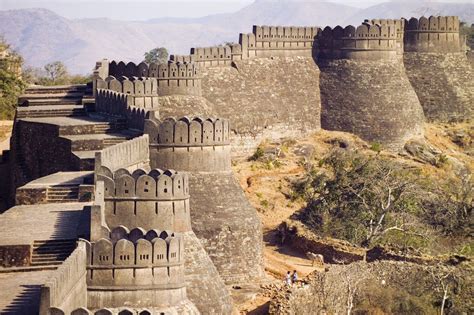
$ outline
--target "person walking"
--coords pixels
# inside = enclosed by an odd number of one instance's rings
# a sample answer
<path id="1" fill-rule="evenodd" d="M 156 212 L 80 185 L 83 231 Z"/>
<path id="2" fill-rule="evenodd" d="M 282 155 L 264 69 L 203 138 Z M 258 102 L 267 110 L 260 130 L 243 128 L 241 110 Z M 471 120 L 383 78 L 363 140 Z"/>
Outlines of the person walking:
<path id="1" fill-rule="evenodd" d="M 292 276 L 292 283 L 295 284 L 297 283 L 298 279 L 298 275 L 296 270 L 294 270 Z"/>
<path id="2" fill-rule="evenodd" d="M 288 271 L 285 277 L 285 282 L 288 287 L 290 287 L 292 283 L 290 271 Z"/>

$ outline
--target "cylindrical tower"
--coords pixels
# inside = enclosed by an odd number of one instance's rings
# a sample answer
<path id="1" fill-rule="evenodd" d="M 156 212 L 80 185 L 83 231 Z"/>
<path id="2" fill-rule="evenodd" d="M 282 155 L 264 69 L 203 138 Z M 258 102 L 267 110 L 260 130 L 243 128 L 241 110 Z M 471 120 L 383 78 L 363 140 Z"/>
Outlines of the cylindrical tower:
<path id="1" fill-rule="evenodd" d="M 364 23 L 358 27 L 350 26 L 343 28 L 339 26 L 333 29 L 327 27 L 318 35 L 318 65 L 321 71 L 321 78 L 320 82 L 322 107 L 321 122 L 323 129 L 350 132 L 355 134 L 367 141 L 382 144 L 389 148 L 396 150 L 403 146 L 409 138 L 422 136 L 423 132 L 424 115 L 417 97 L 406 75 L 399 51 L 399 29 L 396 23 L 385 23 L 380 24 Z"/>
<path id="2" fill-rule="evenodd" d="M 467 58 L 464 44 L 459 32 L 460 27 L 459 18 L 454 16 L 432 16 L 430 17 L 412 18 L 405 22 L 405 45 L 404 62 L 408 77 L 417 94 L 423 108 L 425 115 L 429 121 L 436 121 L 447 122 L 468 120 L 474 118 L 474 69 Z"/>
<path id="3" fill-rule="evenodd" d="M 170 118 L 162 121 L 146 120 L 145 125 L 145 131 L 150 137 L 150 162 L 153 167 L 158 167 L 179 169 L 190 173 L 189 181 L 191 198 L 191 214 L 193 230 L 200 239 L 223 279 L 228 284 L 249 281 L 263 276 L 263 249 L 261 224 L 255 209 L 251 206 L 233 175 L 231 168 L 229 133 L 229 123 L 226 119 L 194 118 L 183 117 L 179 119 Z"/>

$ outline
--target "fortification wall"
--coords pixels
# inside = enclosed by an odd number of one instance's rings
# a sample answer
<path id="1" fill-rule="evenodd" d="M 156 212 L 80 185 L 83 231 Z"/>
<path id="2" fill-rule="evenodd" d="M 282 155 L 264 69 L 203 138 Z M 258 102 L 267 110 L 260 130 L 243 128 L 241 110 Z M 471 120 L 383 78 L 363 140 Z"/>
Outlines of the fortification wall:
<path id="1" fill-rule="evenodd" d="M 193 118 L 183 117 L 177 120 L 173 118 L 168 118 L 161 122 L 154 120 L 147 120 L 145 124 L 144 133 L 150 136 L 150 148 L 151 160 L 160 161 L 161 167 L 183 170 L 190 172 L 197 171 L 205 172 L 228 171 L 231 169 L 230 158 L 229 121 L 224 119 L 208 119 L 197 117 Z"/>
<path id="2" fill-rule="evenodd" d="M 227 173 L 204 174 L 194 173 L 190 176 L 191 210 L 191 218 L 194 230 L 223 279 L 227 284 L 240 283 L 256 280 L 264 276 L 263 267 L 263 239 L 261 223 L 255 209 L 251 206 L 238 183 L 231 172 Z"/>
<path id="3" fill-rule="evenodd" d="M 294 27 L 272 26 L 253 26 L 253 31 L 249 34 L 240 34 L 239 39 L 239 43 L 241 47 L 242 55 L 242 59 L 249 59 L 263 57 L 289 57 L 300 56 L 311 57 L 313 54 L 313 47 L 315 38 L 318 32 L 318 27 Z"/>
<path id="4" fill-rule="evenodd" d="M 67 314 L 78 308 L 83 307 L 87 307 L 87 292 L 86 277 L 87 273 L 86 268 L 87 264 L 86 241 L 79 241 L 77 247 L 73 252 L 58 268 L 53 274 L 51 278 L 41 287 L 40 308 L 40 315 L 49 315 L 50 308 L 58 308 L 62 310 Z"/>
<path id="5" fill-rule="evenodd" d="M 296 57 L 279 58 L 268 58 L 260 59 L 236 61 L 234 67 L 218 67 L 203 69 L 203 96 L 208 102 L 196 111 L 208 112 L 213 116 L 228 118 L 232 123 L 230 137 L 234 154 L 247 153 L 254 150 L 263 139 L 278 139 L 284 137 L 297 136 L 320 129 L 320 109 L 319 70 L 312 58 Z M 173 103 L 162 100 L 161 116 L 181 115 L 181 102 Z M 188 112 L 194 113 L 192 106 L 188 106 Z"/>
<path id="6" fill-rule="evenodd" d="M 370 20 L 365 20 L 364 23 L 369 23 L 373 25 L 388 26 L 391 30 L 392 28 L 395 30 L 396 34 L 397 50 L 397 54 L 401 56 L 404 52 L 404 40 L 405 24 L 405 20 L 403 19 L 374 19 Z"/>
<path id="7" fill-rule="evenodd" d="M 364 60 L 385 60 L 396 59 L 400 49 L 399 27 L 394 23 L 387 23 L 380 25 L 367 22 L 357 27 L 350 25 L 344 28 L 338 26 L 333 29 L 327 26 L 317 37 L 317 45 L 318 57 L 324 59 L 341 59 Z"/>
<path id="8" fill-rule="evenodd" d="M 404 45 L 405 52 L 418 52 L 447 53 L 459 53 L 463 47 L 459 31 L 460 22 L 458 17 L 452 16 L 432 16 L 428 18 L 424 17 L 418 18 L 420 19 L 412 18 L 406 22 L 405 28 Z"/>
<path id="9" fill-rule="evenodd" d="M 134 77 L 141 78 L 145 77 L 156 78 L 157 82 L 157 90 L 158 94 L 163 96 L 170 95 L 201 95 L 201 82 L 197 64 L 191 63 L 182 63 L 170 61 L 166 64 L 151 64 L 149 65 L 143 62 L 137 65 L 131 61 L 127 64 L 121 61 L 119 62 L 112 61 L 109 65 L 108 75 L 118 78 L 125 76 L 129 78 Z"/>
<path id="10" fill-rule="evenodd" d="M 424 113 L 426 117 L 429 121 L 436 121 L 447 122 L 468 120 L 474 118 L 474 68 L 470 63 L 465 54 L 461 53 L 429 53 L 407 52 L 404 56 L 404 61 L 407 75 L 423 107 Z"/>
<path id="11" fill-rule="evenodd" d="M 112 172 L 114 172 L 121 168 L 124 168 L 132 172 L 138 169 L 149 169 L 149 139 L 148 135 L 144 135 L 106 148 L 95 153 L 95 175 L 99 174 L 101 167 L 106 167 Z"/>
<path id="12" fill-rule="evenodd" d="M 61 171 L 72 171 L 74 166 L 72 162 L 71 151 L 71 142 L 58 136 L 59 131 L 57 126 L 44 123 L 37 123 L 20 120 L 15 122 L 14 130 L 12 136 L 12 149 L 10 157 L 12 162 L 10 196 L 14 199 L 16 189 L 35 179 L 42 177 Z"/>
<path id="13" fill-rule="evenodd" d="M 181 189 L 177 180 L 169 187 L 169 182 L 165 184 L 163 176 L 160 185 L 154 183 L 160 190 L 156 193 L 162 200 L 158 201 L 154 200 L 142 201 L 144 207 L 152 209 L 151 214 L 143 212 L 142 222 L 144 226 L 155 225 L 149 232 L 157 235 L 173 226 L 173 210 L 179 208 L 182 204 L 187 214 L 187 232 L 182 234 L 185 241 L 185 275 L 187 292 L 190 299 L 203 314 L 230 314 L 232 309 L 232 301 L 226 288 L 216 269 L 199 241 L 191 229 L 189 217 L 189 197 L 183 198 L 189 194 L 186 187 L 181 197 L 176 196 L 174 200 L 168 198 L 174 187 Z M 135 233 L 146 235 L 145 229 L 132 227 L 136 220 L 133 202 L 128 201 L 128 206 L 124 204 L 124 215 L 129 217 L 124 221 L 120 220 L 114 228 L 110 229 L 106 219 L 106 202 L 110 202 L 108 206 L 112 210 L 111 200 L 106 201 L 106 195 L 112 190 L 108 184 L 109 192 L 105 192 L 105 184 L 99 179 L 104 175 L 100 175 L 96 186 L 95 203 L 91 210 L 91 240 L 97 240 L 101 238 L 122 238 Z M 101 168 L 100 174 L 109 174 L 109 178 L 120 178 L 122 173 L 126 175 L 127 181 L 131 182 L 128 170 L 119 170 L 114 174 L 109 170 Z M 160 170 L 155 170 L 147 174 L 153 178 L 160 177 Z M 131 178 L 139 178 L 144 175 L 138 171 L 131 174 Z M 167 193 L 163 190 L 165 186 L 171 189 Z M 158 207 L 149 206 L 154 201 Z M 121 225 L 132 222 L 128 227 Z M 183 187 L 189 186 L 183 180 Z M 155 212 L 160 210 L 160 218 Z M 160 231 L 159 226 L 165 227 Z M 173 175 L 168 172 L 166 176 Z M 111 220 L 109 211 L 109 222 Z M 151 188 L 151 192 L 156 191 Z M 150 221 L 150 217 L 155 219 Z"/>
<path id="14" fill-rule="evenodd" d="M 233 60 L 238 60 L 242 59 L 242 55 L 241 48 L 240 44 L 229 45 L 208 47 L 203 47 L 191 48 L 190 55 L 171 55 L 170 58 L 173 61 L 182 63 L 189 62 L 193 62 L 199 65 L 199 67 L 230 66 Z"/>
<path id="15" fill-rule="evenodd" d="M 184 232 L 191 230 L 189 203 L 188 178 L 186 174 L 178 173 L 174 171 L 164 171 L 155 169 L 148 173 L 141 169 L 135 171 L 131 173 L 124 169 L 119 169 L 113 174 L 103 166 L 96 180 L 104 182 L 104 196 L 105 206 L 104 211 L 105 221 L 110 230 L 123 226 L 129 229 L 134 229 L 139 227 L 149 230 L 154 229 Z"/>
<path id="16" fill-rule="evenodd" d="M 153 167 L 164 167 L 164 163 L 174 169 L 178 168 L 190 173 L 190 204 L 193 229 L 201 241 L 224 281 L 229 284 L 245 281 L 263 276 L 262 238 L 260 220 L 244 195 L 240 187 L 233 176 L 230 165 L 229 124 L 227 120 L 198 118 L 190 119 L 185 117 L 177 120 L 173 119 L 167 119 L 160 123 L 151 122 L 148 129 L 152 143 L 150 151 L 151 157 L 150 162 Z M 179 160 L 184 159 L 185 163 Z"/>
<path id="17" fill-rule="evenodd" d="M 406 74 L 402 63 L 396 60 L 365 61 L 343 60 L 322 60 L 318 63 L 321 70 L 322 125 L 324 129 L 350 132 L 355 134 L 367 141 L 380 143 L 389 148 L 397 149 L 404 145 L 407 139 L 423 135 L 423 127 L 424 117 L 422 108 Z"/>
<path id="18" fill-rule="evenodd" d="M 160 115 L 159 114 L 158 110 L 153 108 L 141 108 L 133 105 L 133 98 L 128 95 L 127 94 L 106 89 L 97 89 L 95 100 L 96 104 L 95 106 L 97 112 L 108 115 L 126 118 L 127 127 L 131 129 L 143 130 L 145 119 Z"/>
<path id="19" fill-rule="evenodd" d="M 159 105 L 158 90 L 158 82 L 156 78 L 138 78 L 134 77 L 131 81 L 128 77 L 122 77 L 118 79 L 112 76 L 109 76 L 105 79 L 97 79 L 96 88 L 99 89 L 106 89 L 121 93 L 127 94 L 129 99 L 129 105 L 132 105 L 138 108 L 143 108 L 158 109 Z"/>

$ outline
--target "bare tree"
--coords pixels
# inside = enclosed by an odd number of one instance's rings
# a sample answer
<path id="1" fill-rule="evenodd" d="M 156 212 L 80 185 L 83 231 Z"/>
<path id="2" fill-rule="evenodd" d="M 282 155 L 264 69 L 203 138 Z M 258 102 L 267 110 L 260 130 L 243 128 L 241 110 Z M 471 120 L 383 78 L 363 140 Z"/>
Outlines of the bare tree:
<path id="1" fill-rule="evenodd" d="M 433 270 L 430 272 L 433 279 L 435 287 L 435 291 L 442 294 L 441 300 L 440 311 L 440 315 L 444 315 L 445 313 L 446 303 L 449 298 L 450 289 L 455 286 L 457 281 L 455 275 L 453 274 L 454 270 Z"/>
<path id="2" fill-rule="evenodd" d="M 56 62 L 49 63 L 44 66 L 44 70 L 45 70 L 49 78 L 52 82 L 56 82 L 66 77 L 67 75 L 67 69 L 65 65 L 61 62 L 59 61 L 54 61 Z"/>

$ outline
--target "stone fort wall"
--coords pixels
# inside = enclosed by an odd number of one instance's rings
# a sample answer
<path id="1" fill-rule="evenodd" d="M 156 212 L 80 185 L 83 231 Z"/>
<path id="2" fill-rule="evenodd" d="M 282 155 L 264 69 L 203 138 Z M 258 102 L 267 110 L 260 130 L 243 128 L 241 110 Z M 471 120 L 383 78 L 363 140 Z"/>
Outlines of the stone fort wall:
<path id="1" fill-rule="evenodd" d="M 74 310 L 81 307 L 87 307 L 87 287 L 86 283 L 87 273 L 86 266 L 87 264 L 86 241 L 79 241 L 77 247 L 73 252 L 58 268 L 52 275 L 50 279 L 41 287 L 40 300 L 40 315 L 49 315 L 51 308 L 57 308 L 66 313 L 70 313 Z"/>
<path id="2" fill-rule="evenodd" d="M 112 76 L 109 76 L 103 80 L 104 79 L 97 79 L 97 89 L 106 89 L 121 93 L 127 94 L 131 101 L 130 105 L 140 108 L 158 108 L 159 106 L 158 82 L 156 78 L 139 78 L 133 77 L 131 81 L 128 77 L 122 77 L 118 79 Z"/>
<path id="3" fill-rule="evenodd" d="M 230 314 L 232 309 L 232 301 L 226 288 L 215 267 L 197 237 L 191 229 L 189 222 L 189 206 L 187 186 L 183 173 L 183 182 L 178 182 L 177 176 L 171 177 L 176 172 L 170 171 L 162 171 L 157 169 L 147 172 L 138 170 L 131 173 L 122 168 L 114 172 L 102 167 L 96 184 L 95 203 L 91 210 L 91 240 L 98 240 L 104 237 L 111 240 L 124 239 L 135 239 L 144 235 L 145 239 L 151 235 L 160 235 L 170 227 L 180 227 L 187 232 L 180 233 L 184 243 L 184 275 L 186 283 L 186 292 L 190 299 L 203 313 L 224 314 Z M 113 190 L 116 196 L 115 181 L 119 183 L 119 193 L 131 194 L 133 186 L 130 176 L 135 182 L 135 186 L 133 202 L 138 202 L 137 207 L 121 197 L 107 198 Z M 118 222 L 114 217 L 113 211 L 121 208 L 124 204 L 117 208 L 115 202 L 128 202 L 129 204 L 123 212 L 124 216 L 130 216 L 124 221 Z M 187 214 L 183 220 L 175 220 L 173 211 L 179 208 L 184 210 Z M 135 190 L 137 186 L 142 188 L 144 194 L 153 195 L 153 198 L 135 197 L 142 194 Z M 142 226 L 138 226 L 137 217 L 141 218 Z M 114 180 L 114 188 L 111 189 L 110 178 Z M 119 180 L 122 175 L 126 175 L 127 180 Z M 111 221 L 116 226 L 112 228 L 108 227 Z M 135 179 L 142 178 L 139 186 Z M 120 184 L 128 181 L 130 185 L 125 186 Z M 186 223 L 178 225 L 173 226 L 174 222 Z M 106 185 L 101 179 L 108 178 L 104 180 L 110 182 Z M 155 179 L 162 177 L 161 183 Z M 144 210 L 149 210 L 153 213 L 145 213 Z M 146 185 L 145 178 L 150 179 Z M 155 212 L 160 212 L 160 218 Z M 149 187 L 156 187 L 159 191 Z M 176 294 L 184 290 L 179 289 Z M 107 193 L 105 186 L 109 187 Z M 110 210 L 106 213 L 106 207 Z M 157 220 L 149 220 L 153 217 Z M 188 308 L 185 303 L 184 308 Z"/>
<path id="4" fill-rule="evenodd" d="M 134 105 L 134 98 L 127 94 L 107 89 L 96 89 L 95 108 L 98 113 L 104 114 L 109 116 L 113 116 L 126 119 L 127 127 L 131 129 L 143 130 L 145 119 L 159 115 L 158 109 L 154 108 L 150 108 L 138 107 Z"/>
<path id="5" fill-rule="evenodd" d="M 145 77 L 152 78 L 156 78 L 157 82 L 157 90 L 158 94 L 163 96 L 168 95 L 201 95 L 200 77 L 197 65 L 192 62 L 184 62 L 182 63 L 170 61 L 166 64 L 151 64 L 149 65 L 143 62 L 137 65 L 132 62 L 126 64 L 122 61 L 118 62 L 113 61 L 108 64 L 108 76 L 113 76 L 117 78 L 125 76 L 129 78 L 134 77 L 141 78 Z"/>
<path id="6" fill-rule="evenodd" d="M 382 25 L 365 23 L 357 27 L 350 25 L 344 28 L 338 26 L 333 29 L 329 27 L 325 28 L 318 37 L 317 43 L 318 57 L 326 59 L 341 59 L 364 60 L 396 59 L 397 55 L 398 47 L 397 29 L 395 24 L 386 24 Z"/>
<path id="7" fill-rule="evenodd" d="M 168 229 L 178 232 L 184 232 L 191 231 L 189 197 L 188 176 L 174 171 L 164 171 L 156 169 L 149 172 L 139 169 L 131 173 L 124 169 L 119 169 L 114 174 L 108 173 L 106 168 L 102 167 L 96 180 L 104 182 L 104 197 L 105 205 L 104 210 L 105 222 L 111 230 L 120 226 L 124 226 L 129 229 L 142 228 L 146 230 L 157 229 L 164 230 Z"/>
<path id="8" fill-rule="evenodd" d="M 190 173 L 189 182 L 191 217 L 194 231 L 201 241 L 220 274 L 226 283 L 236 283 L 262 277 L 263 271 L 262 233 L 260 222 L 255 210 L 249 203 L 240 187 L 232 174 L 230 161 L 229 126 L 228 121 L 221 119 L 197 118 L 192 119 L 184 117 L 179 119 L 166 119 L 160 122 L 147 122 L 146 132 L 151 132 L 150 162 L 152 167 L 179 169 Z"/>
<path id="9" fill-rule="evenodd" d="M 225 171 L 230 171 L 230 156 L 229 121 L 225 119 L 213 119 L 196 117 L 194 118 L 183 117 L 176 120 L 173 118 L 168 118 L 161 122 L 156 120 L 146 120 L 144 132 L 150 136 L 151 160 L 159 161 L 162 168 L 169 168 L 184 170 L 189 172 L 196 171 L 206 172 Z"/>
<path id="10" fill-rule="evenodd" d="M 326 28 L 320 38 L 321 48 L 318 52 L 318 65 L 321 71 L 321 87 L 322 109 L 321 122 L 324 129 L 350 132 L 355 134 L 367 141 L 380 143 L 390 148 L 395 149 L 402 147 L 409 138 L 422 136 L 423 132 L 424 114 L 420 103 L 407 77 L 403 63 L 397 52 L 399 48 L 399 29 L 396 23 L 387 23 L 382 25 L 365 23 L 358 27 L 348 26 L 346 28 L 338 27 L 334 29 Z"/>
<path id="11" fill-rule="evenodd" d="M 106 167 L 111 174 L 121 168 L 124 168 L 132 172 L 140 168 L 149 169 L 149 139 L 148 135 L 144 135 L 109 147 L 95 153 L 95 175 L 99 174 L 102 167 Z"/>
<path id="12" fill-rule="evenodd" d="M 465 39 L 459 36 L 459 19 L 455 17 L 431 17 L 427 18 L 423 17 L 419 19 L 413 18 L 406 22 L 405 39 L 405 52 L 403 57 L 408 77 L 423 107 L 426 118 L 430 121 L 438 121 L 447 122 L 468 120 L 474 118 L 474 68 L 467 58 L 465 51 Z"/>
<path id="13" fill-rule="evenodd" d="M 418 18 L 420 19 L 412 18 L 406 22 L 404 43 L 406 52 L 423 52 L 446 53 L 458 53 L 461 51 L 462 45 L 459 32 L 460 22 L 458 17 L 454 16 L 432 16 L 428 18 L 424 17 Z"/>

